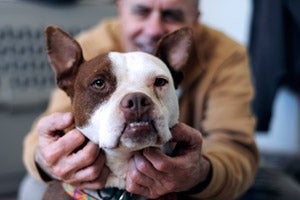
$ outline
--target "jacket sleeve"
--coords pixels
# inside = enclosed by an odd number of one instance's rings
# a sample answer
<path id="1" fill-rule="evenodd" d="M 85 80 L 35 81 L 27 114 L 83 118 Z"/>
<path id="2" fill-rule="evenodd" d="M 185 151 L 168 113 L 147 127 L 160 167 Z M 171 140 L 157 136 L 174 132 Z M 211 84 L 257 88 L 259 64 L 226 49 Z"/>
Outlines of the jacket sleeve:
<path id="1" fill-rule="evenodd" d="M 37 119 L 33 124 L 31 130 L 26 136 L 23 143 L 23 161 L 28 172 L 35 178 L 39 180 L 43 180 L 39 173 L 36 165 L 34 157 L 36 148 L 37 148 L 38 143 L 37 122 L 42 116 L 45 116 L 55 112 L 68 112 L 71 110 L 70 105 L 70 100 L 67 96 L 63 91 L 59 89 L 55 89 L 52 93 L 48 106 L 47 110 L 39 117 Z"/>
<path id="2" fill-rule="evenodd" d="M 202 113 L 198 120 L 202 132 L 204 136 L 203 149 L 204 156 L 208 158 L 212 164 L 212 178 L 210 183 L 207 188 L 198 194 L 193 196 L 201 199 L 235 199 L 248 189 L 254 179 L 258 165 L 258 151 L 254 139 L 254 131 L 255 119 L 249 106 L 253 96 L 253 91 L 250 72 L 248 62 L 247 51 L 243 48 L 238 48 L 232 54 L 228 55 L 224 61 L 220 62 L 218 67 L 207 76 L 212 78 L 207 81 L 207 89 Z M 199 91 L 199 94 L 204 91 Z"/>

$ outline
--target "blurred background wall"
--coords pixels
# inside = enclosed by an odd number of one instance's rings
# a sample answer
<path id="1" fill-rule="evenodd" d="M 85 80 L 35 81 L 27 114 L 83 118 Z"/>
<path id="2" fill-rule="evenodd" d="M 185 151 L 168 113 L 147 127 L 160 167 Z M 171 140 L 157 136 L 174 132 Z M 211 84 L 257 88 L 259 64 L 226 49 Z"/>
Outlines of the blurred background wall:
<path id="1" fill-rule="evenodd" d="M 104 17 L 116 15 L 116 10 L 111 0 L 76 0 L 71 4 L 58 4 L 47 4 L 35 1 L 15 0 L 0 0 L 0 126 L 0 199 L 14 199 L 20 181 L 25 173 L 22 161 L 22 142 L 25 135 L 29 131 L 34 119 L 45 109 L 51 89 L 54 87 L 53 74 L 47 62 L 44 47 L 43 28 L 49 24 L 58 25 L 74 35 L 80 31 L 97 23 Z M 300 150 L 300 114 L 299 97 L 283 86 L 278 92 L 273 107 L 273 114 L 269 130 L 256 133 L 256 139 L 261 152 L 265 153 L 277 162 L 298 154 Z M 252 7 L 251 0 L 201 0 L 201 20 L 205 23 L 223 31 L 244 45 L 248 47 Z"/>

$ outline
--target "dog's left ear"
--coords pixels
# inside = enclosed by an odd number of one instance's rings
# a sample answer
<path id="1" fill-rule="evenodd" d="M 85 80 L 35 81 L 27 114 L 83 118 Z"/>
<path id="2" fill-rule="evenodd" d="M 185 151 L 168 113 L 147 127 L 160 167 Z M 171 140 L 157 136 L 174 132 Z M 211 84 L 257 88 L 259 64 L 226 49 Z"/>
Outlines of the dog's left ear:
<path id="1" fill-rule="evenodd" d="M 80 46 L 73 37 L 59 28 L 54 26 L 48 26 L 45 30 L 46 43 L 47 49 L 48 58 L 52 68 L 55 72 L 57 85 L 67 93 L 71 97 L 73 97 L 74 88 L 73 87 L 76 74 L 80 65 L 84 61 L 83 59 L 82 50 Z"/>
<path id="2" fill-rule="evenodd" d="M 181 71 L 187 62 L 192 48 L 192 32 L 191 28 L 184 27 L 172 33 L 165 36 L 158 42 L 158 46 L 155 55 L 156 56 L 166 63 L 166 64 L 169 68 L 173 77 L 176 89 L 182 80 L 183 76 L 183 75 Z"/>

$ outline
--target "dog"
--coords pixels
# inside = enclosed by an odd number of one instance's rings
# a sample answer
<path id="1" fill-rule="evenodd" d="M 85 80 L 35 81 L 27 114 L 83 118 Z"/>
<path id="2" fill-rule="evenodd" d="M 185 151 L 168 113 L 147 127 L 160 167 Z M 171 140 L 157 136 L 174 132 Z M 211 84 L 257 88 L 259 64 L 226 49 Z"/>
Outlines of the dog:
<path id="1" fill-rule="evenodd" d="M 162 38 L 158 43 L 155 55 L 152 55 L 138 51 L 125 53 L 111 52 L 99 55 L 88 61 L 84 60 L 80 45 L 72 36 L 55 26 L 48 26 L 45 30 L 47 53 L 49 62 L 55 73 L 57 86 L 64 91 L 70 97 L 75 126 L 91 141 L 99 145 L 106 155 L 106 165 L 111 171 L 104 188 L 115 188 L 124 192 L 116 198 L 111 195 L 111 199 L 122 199 L 126 193 L 125 189 L 126 175 L 129 161 L 136 152 L 148 147 L 156 147 L 167 153 L 173 150 L 170 141 L 172 137 L 170 130 L 178 121 L 180 115 L 176 90 L 183 76 L 181 69 L 187 62 L 191 50 L 192 32 L 189 28 L 182 28 Z M 45 194 L 43 199 L 72 199 L 72 195 L 67 191 L 72 185 L 53 182 Z M 110 199 L 103 196 L 106 192 L 85 190 L 80 192 L 92 196 L 96 199 Z M 129 196 L 133 198 L 134 194 Z"/>

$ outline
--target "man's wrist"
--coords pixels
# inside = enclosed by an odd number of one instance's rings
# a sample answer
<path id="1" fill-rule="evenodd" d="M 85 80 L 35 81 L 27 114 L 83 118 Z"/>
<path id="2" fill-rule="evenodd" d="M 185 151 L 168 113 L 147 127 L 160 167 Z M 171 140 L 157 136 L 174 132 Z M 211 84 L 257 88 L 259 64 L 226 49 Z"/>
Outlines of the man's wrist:
<path id="1" fill-rule="evenodd" d="M 44 182 L 49 182 L 53 180 L 55 180 L 43 170 L 37 162 L 35 162 L 35 164 L 37 168 L 39 174 L 41 178 Z"/>
<path id="2" fill-rule="evenodd" d="M 207 158 L 203 157 L 203 161 L 201 162 L 205 163 L 202 168 L 203 169 L 204 169 L 206 176 L 203 181 L 201 181 L 196 185 L 187 191 L 183 193 L 190 195 L 202 192 L 208 186 L 211 181 L 213 173 L 213 169 L 212 168 L 211 163 Z"/>

